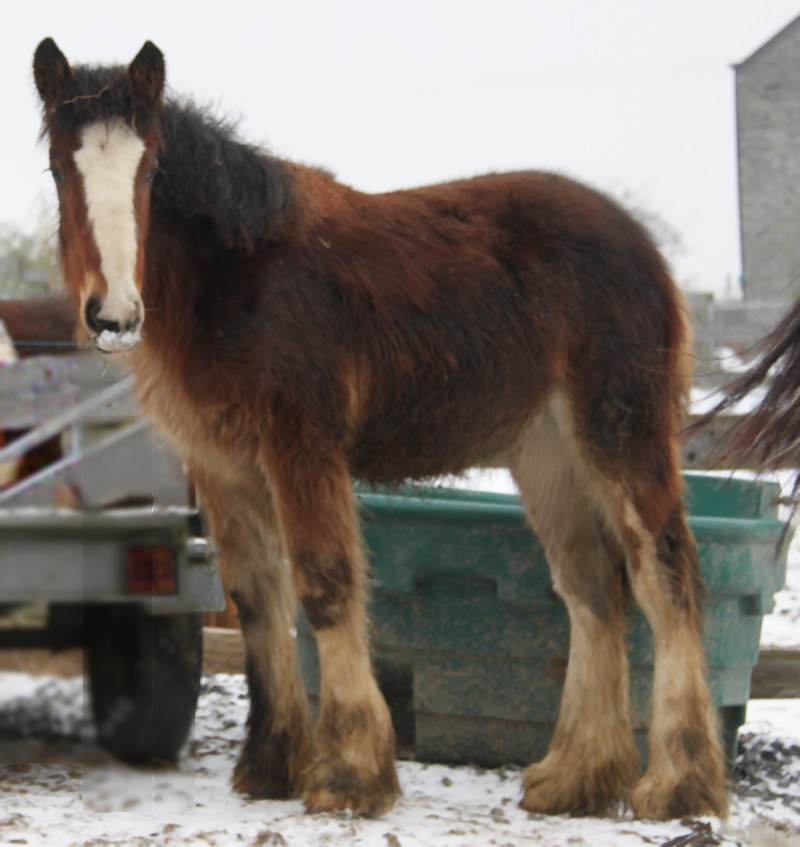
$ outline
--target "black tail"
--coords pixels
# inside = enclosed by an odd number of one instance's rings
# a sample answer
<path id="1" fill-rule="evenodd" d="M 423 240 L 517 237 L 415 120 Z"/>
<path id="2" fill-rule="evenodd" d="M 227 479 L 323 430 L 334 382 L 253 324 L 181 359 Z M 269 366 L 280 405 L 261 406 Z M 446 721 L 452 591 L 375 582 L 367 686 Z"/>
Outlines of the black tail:
<path id="1" fill-rule="evenodd" d="M 719 414 L 732 408 L 757 388 L 766 387 L 766 392 L 761 402 L 754 410 L 731 427 L 722 438 L 715 451 L 714 462 L 729 467 L 751 467 L 763 472 L 785 468 L 800 468 L 800 297 L 777 326 L 757 347 L 758 357 L 749 369 L 726 386 L 723 398 L 711 411 L 689 427 L 691 433 L 703 427 Z M 800 471 L 795 477 L 791 496 L 788 501 L 794 515 L 800 506 Z"/>

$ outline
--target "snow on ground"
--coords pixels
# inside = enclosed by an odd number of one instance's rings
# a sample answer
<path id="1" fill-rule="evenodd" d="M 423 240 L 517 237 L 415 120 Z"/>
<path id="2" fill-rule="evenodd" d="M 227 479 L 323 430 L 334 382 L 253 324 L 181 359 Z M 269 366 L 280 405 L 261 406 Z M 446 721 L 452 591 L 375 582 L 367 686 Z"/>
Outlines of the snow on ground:
<path id="1" fill-rule="evenodd" d="M 787 572 L 784 588 L 774 596 L 774 608 L 771 614 L 765 616 L 762 624 L 761 643 L 762 647 L 769 647 L 800 650 L 800 527 L 795 526 L 795 534 L 790 543 L 787 555 Z M 763 475 L 759 478 L 772 479 L 780 484 L 784 496 L 788 497 L 792 492 L 796 472 L 787 470 L 767 475 Z M 790 509 L 784 505 L 781 509 L 781 518 L 787 521 L 790 517 Z M 739 471 L 740 475 L 753 475 Z"/>
<path id="2" fill-rule="evenodd" d="M 800 650 L 800 527 L 797 527 L 788 551 L 785 587 L 774 596 L 775 605 L 771 614 L 765 616 L 762 626 L 761 643 L 762 647 L 771 647 Z M 794 472 L 785 472 L 777 477 L 786 494 L 791 490 L 794 479 Z M 788 516 L 788 509 L 784 509 L 785 515 Z"/>
<path id="3" fill-rule="evenodd" d="M 790 547 L 785 588 L 776 594 L 774 598 L 775 605 L 771 614 L 765 616 L 762 626 L 761 643 L 763 647 L 771 647 L 800 650 L 800 529 Z"/>
<path id="4" fill-rule="evenodd" d="M 348 816 L 306 815 L 299 802 L 251 801 L 237 796 L 229 785 L 248 705 L 242 675 L 216 675 L 205 678 L 192 748 L 175 770 L 130 769 L 111 760 L 91 743 L 91 725 L 82 712 L 82 681 L 45 679 L 10 673 L 0 675 L 0 734 L 6 739 L 0 750 L 8 763 L 0 766 L 0 845 L 23 844 L 33 847 L 143 847 L 147 845 L 299 845 L 352 845 L 358 847 L 511 847 L 526 845 L 625 847 L 629 845 L 743 845 L 779 847 L 800 844 L 800 701 L 762 701 L 753 703 L 745 729 L 732 795 L 732 815 L 725 824 L 715 819 L 663 822 L 638 822 L 627 813 L 607 819 L 550 817 L 529 814 L 519 809 L 521 769 L 492 770 L 402 762 L 399 766 L 404 795 L 395 810 L 378 820 L 354 819 Z"/>

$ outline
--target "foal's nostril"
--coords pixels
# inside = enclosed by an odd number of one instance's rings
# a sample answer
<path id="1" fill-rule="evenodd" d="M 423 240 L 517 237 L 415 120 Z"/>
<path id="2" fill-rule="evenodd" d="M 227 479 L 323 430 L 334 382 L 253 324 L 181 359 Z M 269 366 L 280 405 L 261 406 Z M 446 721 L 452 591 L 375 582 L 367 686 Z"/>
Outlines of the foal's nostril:
<path id="1" fill-rule="evenodd" d="M 98 297 L 90 297 L 85 307 L 86 322 L 87 326 L 94 334 L 98 335 L 105 330 L 120 334 L 120 324 L 116 321 L 111 321 L 104 319 L 99 316 L 102 306 Z"/>

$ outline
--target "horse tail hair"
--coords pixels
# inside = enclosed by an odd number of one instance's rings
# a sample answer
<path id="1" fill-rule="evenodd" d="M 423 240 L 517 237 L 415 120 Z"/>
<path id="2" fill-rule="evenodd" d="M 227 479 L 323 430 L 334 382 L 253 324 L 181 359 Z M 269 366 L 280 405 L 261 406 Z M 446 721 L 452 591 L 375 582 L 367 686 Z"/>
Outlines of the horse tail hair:
<path id="1" fill-rule="evenodd" d="M 748 370 L 725 387 L 723 397 L 713 409 L 691 428 L 696 429 L 708 423 L 719 414 L 729 410 L 756 390 L 765 387 L 765 393 L 757 408 L 729 429 L 718 448 L 719 461 L 735 460 L 737 464 L 764 471 L 800 466 L 800 297 L 781 321 L 756 348 L 757 358 Z M 800 487 L 800 476 L 794 488 Z"/>
<path id="2" fill-rule="evenodd" d="M 751 468 L 764 472 L 800 466 L 800 298 L 798 298 L 782 320 L 756 347 L 757 357 L 748 370 L 725 387 L 723 397 L 711 411 L 692 424 L 688 431 L 694 432 L 709 424 L 716 416 L 729 410 L 759 388 L 766 391 L 756 408 L 733 425 L 722 437 L 715 450 L 714 461 L 719 464 Z M 800 507 L 800 471 L 795 476 L 790 495 L 785 502 L 790 506 L 792 520 Z M 789 521 L 775 549 L 780 549 L 788 537 Z"/>

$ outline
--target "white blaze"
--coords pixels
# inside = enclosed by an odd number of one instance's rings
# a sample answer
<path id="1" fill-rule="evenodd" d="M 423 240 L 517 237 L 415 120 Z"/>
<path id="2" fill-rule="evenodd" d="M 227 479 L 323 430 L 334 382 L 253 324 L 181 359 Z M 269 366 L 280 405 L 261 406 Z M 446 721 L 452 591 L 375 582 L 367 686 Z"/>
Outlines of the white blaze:
<path id="1" fill-rule="evenodd" d="M 118 322 L 122 325 L 137 313 L 141 315 L 140 300 L 135 281 L 137 250 L 136 224 L 134 204 L 135 179 L 145 148 L 143 141 L 123 121 L 98 122 L 83 129 L 81 146 L 73 156 L 83 180 L 88 217 L 99 252 L 102 272 L 107 282 L 108 292 L 100 313 L 101 318 Z"/>

